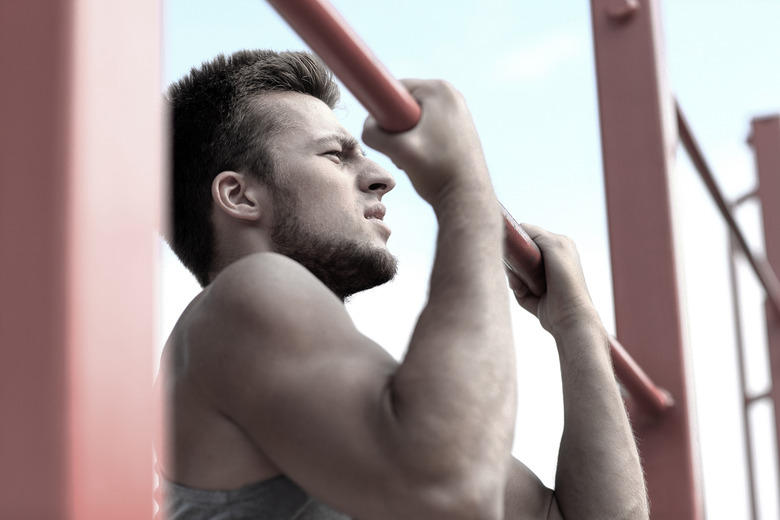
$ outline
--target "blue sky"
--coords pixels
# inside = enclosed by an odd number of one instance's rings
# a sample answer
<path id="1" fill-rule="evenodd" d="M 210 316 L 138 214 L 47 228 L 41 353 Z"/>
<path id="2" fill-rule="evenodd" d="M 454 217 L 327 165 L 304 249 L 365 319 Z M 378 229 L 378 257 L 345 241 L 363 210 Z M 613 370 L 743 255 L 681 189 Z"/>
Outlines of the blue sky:
<path id="1" fill-rule="evenodd" d="M 603 189 L 589 3 L 554 0 L 548 2 L 377 0 L 338 0 L 332 1 L 396 77 L 447 78 L 465 94 L 479 130 L 498 196 L 516 218 L 574 237 L 579 247 L 592 295 L 608 328 L 614 332 L 606 215 Z M 767 0 L 675 0 L 662 5 L 667 66 L 671 85 L 728 198 L 733 198 L 751 189 L 755 183 L 751 151 L 745 144 L 751 117 L 780 112 L 780 3 Z M 709 519 L 745 518 L 747 505 L 733 335 L 728 290 L 725 228 L 681 151 L 674 180 L 678 234 L 695 382 L 706 501 Z M 435 233 L 435 221 L 429 208 L 416 196 L 402 172 L 395 173 L 398 186 L 387 198 L 387 221 L 394 230 L 389 246 L 400 259 L 401 273 L 394 283 L 353 299 L 348 308 L 360 329 L 400 357 L 417 314 L 424 304 Z M 166 0 L 164 82 L 169 83 L 214 55 L 244 48 L 305 49 L 305 45 L 262 0 Z M 516 435 L 515 453 L 551 485 L 562 418 L 555 346 L 532 319 L 519 311 L 514 315 L 521 397 L 519 415 L 528 419 Z M 750 274 L 741 267 L 751 387 L 758 392 L 767 386 L 759 292 Z M 198 288 L 166 250 L 162 256 L 161 344 L 186 303 Z M 765 463 L 773 455 L 771 439 L 758 435 L 763 485 L 762 518 L 778 518 L 774 467 Z M 336 115 L 358 137 L 366 112 L 346 93 Z M 755 250 L 763 251 L 757 203 L 750 203 L 738 212 Z M 771 416 L 766 406 L 756 412 L 757 422 L 766 425 Z M 371 150 L 370 155 L 394 172 L 392 164 Z"/>

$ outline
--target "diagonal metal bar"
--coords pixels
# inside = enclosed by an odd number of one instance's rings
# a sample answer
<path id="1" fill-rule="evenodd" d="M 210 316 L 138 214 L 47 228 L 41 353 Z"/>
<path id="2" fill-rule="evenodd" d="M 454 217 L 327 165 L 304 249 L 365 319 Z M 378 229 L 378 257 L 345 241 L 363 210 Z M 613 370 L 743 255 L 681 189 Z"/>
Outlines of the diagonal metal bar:
<path id="1" fill-rule="evenodd" d="M 734 236 L 735 241 L 748 261 L 766 292 L 767 297 L 776 312 L 780 315 L 780 281 L 766 259 L 757 256 L 751 251 L 744 234 L 735 219 L 730 207 L 716 182 L 711 169 L 706 161 L 702 152 L 678 103 L 676 103 L 676 114 L 679 137 L 696 169 Z"/>

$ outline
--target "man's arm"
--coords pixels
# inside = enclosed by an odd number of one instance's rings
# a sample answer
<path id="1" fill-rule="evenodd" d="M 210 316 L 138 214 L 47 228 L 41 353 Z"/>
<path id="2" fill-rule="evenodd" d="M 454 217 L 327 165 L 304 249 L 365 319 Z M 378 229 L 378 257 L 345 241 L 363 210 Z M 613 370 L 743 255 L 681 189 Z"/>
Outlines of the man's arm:
<path id="1" fill-rule="evenodd" d="M 501 262 L 504 233 L 500 210 L 491 183 L 477 134 L 462 97 L 452 87 L 440 82 L 405 81 L 406 85 L 422 104 L 422 118 L 414 130 L 398 135 L 380 133 L 369 119 L 364 136 L 365 143 L 386 153 L 406 172 L 419 194 L 433 206 L 439 225 L 436 255 L 430 282 L 429 300 L 418 321 L 405 358 L 394 377 L 394 403 L 398 410 L 415 419 L 413 436 L 425 432 L 418 455 L 412 459 L 422 473 L 440 466 L 463 479 L 464 488 L 459 493 L 493 493 L 496 506 L 500 510 L 516 410 L 515 387 L 515 358 L 510 325 L 506 283 Z M 441 443 L 455 450 L 442 458 Z"/>
<path id="2" fill-rule="evenodd" d="M 510 275 L 510 283 L 520 304 L 539 317 L 541 323 L 555 338 L 560 358 L 564 404 L 564 428 L 559 454 L 554 495 L 549 518 L 584 519 L 618 518 L 623 519 L 647 519 L 649 515 L 644 479 L 636 445 L 610 361 L 608 337 L 588 294 L 575 246 L 570 240 L 544 231 L 534 226 L 524 226 L 542 251 L 547 278 L 547 293 L 541 298 L 533 297 L 518 279 Z"/>

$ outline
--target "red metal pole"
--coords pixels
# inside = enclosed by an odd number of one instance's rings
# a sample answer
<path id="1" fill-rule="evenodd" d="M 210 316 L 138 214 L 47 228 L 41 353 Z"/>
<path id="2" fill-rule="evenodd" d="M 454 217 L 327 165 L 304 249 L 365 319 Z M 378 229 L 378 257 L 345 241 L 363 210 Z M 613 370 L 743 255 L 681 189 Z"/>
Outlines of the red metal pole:
<path id="1" fill-rule="evenodd" d="M 67 426 L 67 371 L 61 368 L 68 362 L 63 338 L 66 332 L 64 255 L 66 245 L 64 241 L 67 181 L 60 165 L 67 163 L 67 88 L 51 89 L 52 85 L 67 86 L 70 28 L 66 21 L 71 9 L 70 1 L 51 1 L 44 6 L 31 2 L 0 3 L 0 66 L 7 72 L 0 83 L 0 111 L 4 120 L 0 127 L 0 340 L 3 357 L 0 371 L 0 518 L 60 518 L 67 505 L 67 453 L 62 447 Z M 32 193 L 38 199 L 31 205 Z"/>
<path id="2" fill-rule="evenodd" d="M 640 415 L 643 422 L 654 422 L 663 414 L 669 411 L 675 404 L 673 397 L 665 390 L 656 386 L 655 384 L 619 342 L 614 338 L 610 338 L 611 358 L 616 375 L 630 395 L 629 407 L 635 415 Z"/>
<path id="3" fill-rule="evenodd" d="M 751 135 L 749 142 L 754 149 L 759 182 L 758 195 L 761 201 L 766 255 L 770 265 L 776 272 L 780 272 L 780 116 L 753 119 Z M 766 325 L 772 383 L 770 396 L 775 404 L 776 439 L 780 439 L 780 410 L 776 407 L 780 401 L 780 314 L 767 297 L 766 313 Z"/>
<path id="4" fill-rule="evenodd" d="M 389 131 L 405 131 L 411 129 L 420 118 L 420 107 L 405 88 L 394 78 L 329 2 L 320 0 L 269 0 L 269 2 L 310 47 L 331 69 L 369 112 L 374 116 L 381 127 Z"/>
<path id="5" fill-rule="evenodd" d="M 742 318 L 739 295 L 739 277 L 737 272 L 736 257 L 738 251 L 733 233 L 729 237 L 729 276 L 732 305 L 732 311 L 735 327 L 735 341 L 737 349 L 737 374 L 739 387 L 742 398 L 741 409 L 743 417 L 743 429 L 747 479 L 749 494 L 750 520 L 757 520 L 757 491 L 755 483 L 755 471 L 753 461 L 753 443 L 751 434 L 752 428 L 750 413 L 750 408 L 753 403 L 754 396 L 748 396 L 747 376 L 745 364 L 746 352 L 743 337 Z"/>
<path id="6" fill-rule="evenodd" d="M 0 2 L 0 65 L 6 73 L 0 83 L 0 245 L 0 344 L 4 352 L 0 370 L 0 518 L 82 520 L 151 518 L 152 510 L 151 392 L 154 343 L 154 288 L 161 175 L 162 117 L 159 111 L 159 6 L 156 0 L 51 0 L 44 2 Z"/>
<path id="7" fill-rule="evenodd" d="M 631 2 L 609 0 L 591 0 L 604 169 L 611 248 L 615 311 L 618 337 L 649 376 L 674 396 L 677 405 L 653 423 L 634 423 L 645 468 L 653 518 L 668 520 L 701 520 L 703 515 L 698 458 L 692 433 L 693 409 L 689 398 L 689 376 L 686 367 L 686 346 L 683 339 L 669 183 L 677 141 L 672 93 L 668 86 L 663 60 L 660 4 L 658 0 Z"/>

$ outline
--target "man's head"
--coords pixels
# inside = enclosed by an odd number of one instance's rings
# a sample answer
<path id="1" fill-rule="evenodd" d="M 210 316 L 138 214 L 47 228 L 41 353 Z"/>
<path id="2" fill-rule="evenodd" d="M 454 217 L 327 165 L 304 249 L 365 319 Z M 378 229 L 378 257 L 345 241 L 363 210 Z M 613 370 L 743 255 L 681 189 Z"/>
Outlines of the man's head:
<path id="1" fill-rule="evenodd" d="M 307 267 L 341 298 L 391 279 L 395 272 L 395 259 L 369 235 L 375 232 L 390 234 L 371 217 L 384 212 L 380 197 L 395 186 L 391 176 L 363 156 L 357 143 L 340 125 L 331 111 L 340 96 L 330 73 L 315 56 L 299 52 L 243 51 L 229 57 L 219 56 L 170 87 L 168 94 L 173 111 L 173 149 L 172 230 L 169 240 L 175 252 L 204 287 L 225 264 L 248 252 L 242 237 L 267 235 L 270 249 L 289 256 Z M 233 211 L 237 195 L 250 204 L 250 211 Z M 352 176 L 350 182 L 342 175 L 338 183 L 329 178 L 338 168 Z M 357 212 L 372 227 L 364 229 L 354 219 Z"/>

